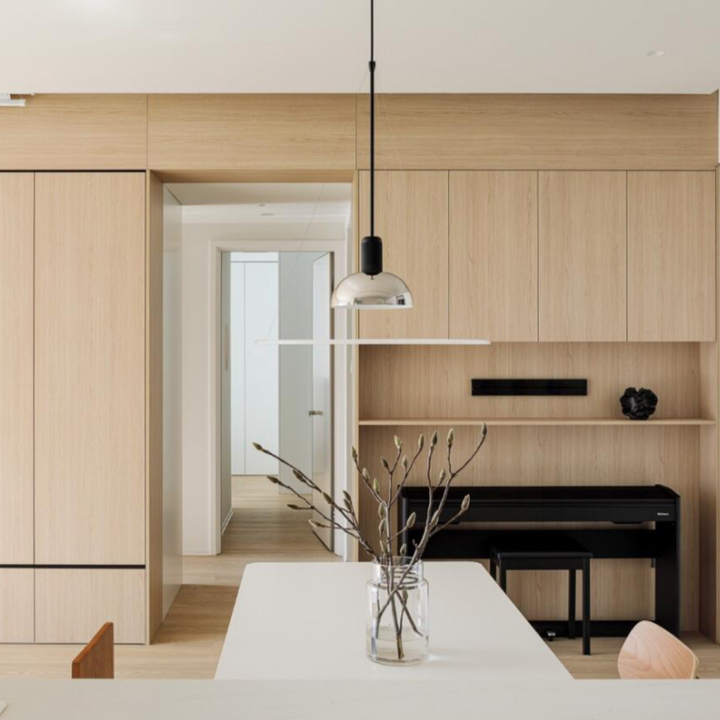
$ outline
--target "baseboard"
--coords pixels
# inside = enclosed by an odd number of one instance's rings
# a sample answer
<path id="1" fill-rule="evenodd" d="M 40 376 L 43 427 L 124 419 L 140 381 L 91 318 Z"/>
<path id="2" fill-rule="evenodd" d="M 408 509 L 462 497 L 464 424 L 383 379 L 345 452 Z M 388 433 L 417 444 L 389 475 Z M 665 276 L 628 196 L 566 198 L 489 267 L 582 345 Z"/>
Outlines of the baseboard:
<path id="1" fill-rule="evenodd" d="M 221 530 L 221 535 L 224 534 L 224 533 L 230 522 L 233 516 L 233 509 L 231 508 L 226 518 L 223 522 Z"/>

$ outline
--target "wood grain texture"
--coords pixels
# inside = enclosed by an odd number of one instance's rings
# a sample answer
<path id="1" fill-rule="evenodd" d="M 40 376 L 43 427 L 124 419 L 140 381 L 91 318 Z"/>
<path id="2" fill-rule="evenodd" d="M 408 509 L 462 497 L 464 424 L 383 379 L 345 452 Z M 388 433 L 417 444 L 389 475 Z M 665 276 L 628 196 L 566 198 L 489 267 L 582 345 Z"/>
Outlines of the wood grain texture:
<path id="1" fill-rule="evenodd" d="M 355 96 L 351 95 L 149 95 L 148 100 L 148 168 L 155 170 L 334 170 L 355 168 Z"/>
<path id="2" fill-rule="evenodd" d="M 689 427 L 645 426 L 631 432 L 619 427 L 550 427 L 490 428 L 486 443 L 476 459 L 455 483 L 459 485 L 509 486 L 514 485 L 649 485 L 660 483 L 672 488 L 682 496 L 683 510 L 682 537 L 682 626 L 685 631 L 698 628 L 699 589 L 698 482 L 699 428 Z M 653 618 L 654 610 L 654 574 L 647 560 L 593 560 L 592 620 Z M 509 573 L 508 582 L 509 595 L 527 617 L 534 620 L 567 618 L 567 573 L 541 572 Z M 393 435 L 398 435 L 410 448 L 422 432 L 428 438 L 434 429 L 426 427 L 362 427 L 361 432 L 361 463 L 368 468 L 372 477 L 384 478 L 379 456 L 394 457 Z M 477 428 L 455 428 L 454 458 L 456 466 L 468 455 L 478 436 Z M 377 531 L 376 511 L 366 489 L 362 487 L 360 498 L 361 525 L 371 538 Z M 412 485 L 424 485 L 423 471 L 418 466 L 409 479 Z M 447 433 L 449 426 L 439 426 L 441 438 Z M 438 473 L 441 466 L 439 458 L 434 470 Z"/>
<path id="3" fill-rule="evenodd" d="M 0 177 L 0 505 L 0 564 L 31 564 L 34 556 L 33 523 L 33 353 L 34 251 L 34 176 L 26 173 L 2 173 Z"/>
<path id="4" fill-rule="evenodd" d="M 715 172 L 630 172 L 628 176 L 628 340 L 635 341 L 714 341 L 716 337 L 716 279 Z"/>
<path id="5" fill-rule="evenodd" d="M 34 594 L 34 570 L 26 568 L 0 568 L 0 643 L 31 643 L 35 641 Z"/>
<path id="6" fill-rule="evenodd" d="M 383 238 L 384 270 L 399 276 L 406 282 L 413 296 L 413 308 L 396 311 L 366 311 L 359 315 L 359 336 L 366 338 L 448 338 L 448 172 L 379 172 L 376 176 L 376 234 Z M 369 173 L 361 173 L 359 214 L 360 238 L 369 234 Z"/>
<path id="7" fill-rule="evenodd" d="M 539 172 L 539 339 L 549 342 L 598 341 L 625 341 L 627 337 L 627 231 L 626 172 Z"/>
<path id="8" fill-rule="evenodd" d="M 146 193 L 147 203 L 146 274 L 146 366 L 145 370 L 147 379 L 145 404 L 146 450 L 145 455 L 146 471 L 147 545 L 146 570 L 148 610 L 147 641 L 151 643 L 163 620 L 163 285 L 163 183 L 153 174 L 148 172 Z"/>
<path id="9" fill-rule="evenodd" d="M 147 103 L 145 95 L 121 94 L 78 95 L 74 94 L 44 94 L 27 98 L 26 108 L 16 111 L 0 113 L 0 170 L 111 170 L 144 169 L 147 163 Z"/>
<path id="10" fill-rule="evenodd" d="M 87 643 L 105 622 L 114 623 L 115 643 L 145 643 L 146 627 L 145 569 L 36 569 L 35 574 L 36 589 L 35 593 L 36 643 Z"/>
<path id="11" fill-rule="evenodd" d="M 692 650 L 665 629 L 651 622 L 644 621 L 637 624 L 628 636 L 620 651 L 618 658 L 618 671 L 621 679 L 638 680 L 690 680 L 695 679 L 698 667 L 698 659 Z"/>
<path id="12" fill-rule="evenodd" d="M 36 175 L 36 222 L 35 505 L 35 559 L 38 564 L 145 564 L 145 173 L 64 173 Z"/>
<path id="13" fill-rule="evenodd" d="M 462 170 L 479 169 L 537 170 L 714 169 L 717 163 L 718 132 L 716 95 L 534 95 L 530 94 L 432 95 L 378 95 L 377 132 L 377 167 L 383 169 L 439 169 Z M 357 148 L 358 168 L 367 169 L 369 161 L 368 96 L 358 96 Z"/>
<path id="14" fill-rule="evenodd" d="M 414 347 L 410 346 L 362 347 L 360 351 L 360 419 L 405 418 L 580 418 L 623 419 L 619 399 L 626 387 L 643 385 L 654 390 L 660 399 L 653 419 L 699 418 L 699 346 L 695 344 L 607 343 L 528 343 L 524 344 L 494 344 L 488 347 Z M 588 378 L 588 395 L 584 397 L 472 397 L 471 378 L 546 378 Z"/>
<path id="15" fill-rule="evenodd" d="M 451 338 L 486 338 L 495 342 L 538 340 L 538 275 L 537 172 L 450 172 L 449 257 L 449 317 Z"/>

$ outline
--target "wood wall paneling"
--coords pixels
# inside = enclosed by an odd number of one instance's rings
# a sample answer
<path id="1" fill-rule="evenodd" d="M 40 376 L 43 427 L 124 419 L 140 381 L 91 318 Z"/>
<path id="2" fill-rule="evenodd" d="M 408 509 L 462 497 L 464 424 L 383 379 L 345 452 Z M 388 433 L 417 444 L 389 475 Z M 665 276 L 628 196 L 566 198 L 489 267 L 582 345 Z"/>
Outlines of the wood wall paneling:
<path id="1" fill-rule="evenodd" d="M 44 94 L 28 97 L 26 108 L 0 113 L 0 170 L 111 170 L 144 169 L 147 163 L 147 101 L 145 95 L 125 94 L 104 94 L 88 95 L 66 94 Z"/>
<path id="2" fill-rule="evenodd" d="M 630 172 L 628 176 L 628 339 L 632 341 L 714 341 L 716 337 L 716 277 L 715 172 Z"/>
<path id="3" fill-rule="evenodd" d="M 146 456 L 147 524 L 146 528 L 147 546 L 146 578 L 147 582 L 148 614 L 147 642 L 151 642 L 163 620 L 163 229 L 163 183 L 152 173 L 148 173 L 146 193 L 147 203 L 146 276 L 146 377 Z"/>
<path id="4" fill-rule="evenodd" d="M 622 418 L 619 398 L 627 386 L 644 386 L 653 389 L 659 397 L 655 418 L 697 418 L 700 412 L 699 345 L 690 343 L 529 343 L 525 344 L 494 344 L 488 347 L 362 347 L 360 354 L 360 419 L 391 418 Z M 588 378 L 588 396 L 581 397 L 472 397 L 471 378 L 539 378 Z"/>
<path id="5" fill-rule="evenodd" d="M 145 173 L 52 173 L 36 175 L 35 418 L 35 561 L 39 564 L 145 564 Z"/>
<path id="6" fill-rule="evenodd" d="M 457 481 L 458 485 L 508 486 L 513 485 L 649 485 L 661 483 L 679 492 L 683 502 L 682 547 L 682 624 L 684 631 L 698 628 L 699 586 L 698 480 L 699 428 L 644 426 L 631 430 L 620 427 L 550 427 L 490 428 L 485 445 L 475 460 Z M 592 619 L 634 619 L 653 616 L 654 576 L 649 560 L 594 560 L 593 565 Z M 563 619 L 567 617 L 566 573 L 523 573 L 510 573 L 509 594 L 522 612 L 531 619 Z M 379 456 L 394 457 L 393 435 L 398 436 L 411 447 L 420 433 L 428 437 L 434 428 L 406 426 L 396 427 L 361 427 L 361 465 L 367 467 L 372 477 L 385 478 Z M 454 456 L 457 464 L 469 453 L 478 436 L 478 428 L 455 428 Z M 371 538 L 377 531 L 376 513 L 366 488 L 360 488 L 361 525 Z M 413 485 L 424 485 L 423 469 L 415 469 L 409 482 Z M 437 426 L 441 437 L 448 431 L 448 426 Z M 435 472 L 442 466 L 436 462 Z"/>
<path id="7" fill-rule="evenodd" d="M 146 588 L 145 571 L 141 569 L 36 569 L 35 573 L 36 593 L 35 609 L 36 621 L 36 643 L 87 643 L 105 622 L 114 622 L 115 643 L 144 643 L 146 638 L 145 595 Z"/>
<path id="8" fill-rule="evenodd" d="M 356 100 L 354 95 L 206 95 L 149 95 L 148 100 L 148 168 L 155 170 L 285 170 L 338 170 L 355 168 L 355 122 Z"/>
<path id="9" fill-rule="evenodd" d="M 602 170 L 650 169 L 666 170 L 715 169 L 718 156 L 717 95 L 568 95 L 494 94 L 440 95 L 403 94 L 378 96 L 377 121 L 377 167 L 383 169 L 411 169 Z M 357 150 L 358 168 L 367 169 L 369 161 L 369 118 L 368 97 L 358 96 Z"/>
<path id="10" fill-rule="evenodd" d="M 383 238 L 384 270 L 400 276 L 408 285 L 413 295 L 413 308 L 395 311 L 366 311 L 359 316 L 360 338 L 448 338 L 448 172 L 379 172 L 376 176 L 376 233 Z M 369 173 L 360 173 L 360 238 L 369 234 Z"/>
<path id="11" fill-rule="evenodd" d="M 28 564 L 33 562 L 34 551 L 33 530 L 33 304 L 34 222 L 33 213 L 34 177 L 27 173 L 0 173 L 0 506 L 0 564 Z"/>
<path id="12" fill-rule="evenodd" d="M 625 341 L 627 337 L 627 203 L 626 172 L 539 172 L 539 179 L 539 336 L 541 341 L 557 342 L 588 341 Z"/>
<path id="13" fill-rule="evenodd" d="M 538 273 L 537 172 L 450 172 L 449 253 L 449 318 L 451 338 L 486 338 L 495 342 L 538 340 Z"/>
<path id="14" fill-rule="evenodd" d="M 34 595 L 34 570 L 30 568 L 0 568 L 0 643 L 33 643 L 35 638 Z"/>

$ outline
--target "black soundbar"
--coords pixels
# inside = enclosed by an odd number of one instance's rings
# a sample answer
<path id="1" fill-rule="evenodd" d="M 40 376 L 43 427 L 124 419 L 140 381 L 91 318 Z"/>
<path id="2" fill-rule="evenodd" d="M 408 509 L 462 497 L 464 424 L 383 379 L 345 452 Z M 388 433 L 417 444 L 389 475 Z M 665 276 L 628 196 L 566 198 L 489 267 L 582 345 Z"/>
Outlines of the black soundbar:
<path id="1" fill-rule="evenodd" d="M 472 396 L 587 396 L 587 379 L 472 379 Z"/>

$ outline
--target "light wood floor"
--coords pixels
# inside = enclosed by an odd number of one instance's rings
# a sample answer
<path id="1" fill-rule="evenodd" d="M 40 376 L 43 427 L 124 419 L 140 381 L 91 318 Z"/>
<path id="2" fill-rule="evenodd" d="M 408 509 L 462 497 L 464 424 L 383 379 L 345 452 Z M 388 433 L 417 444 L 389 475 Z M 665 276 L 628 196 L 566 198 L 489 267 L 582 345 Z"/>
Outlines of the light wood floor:
<path id="1" fill-rule="evenodd" d="M 337 557 L 327 552 L 313 535 L 307 524 L 307 515 L 286 509 L 287 496 L 282 496 L 263 478 L 235 478 L 233 484 L 234 515 L 224 535 L 223 555 L 215 557 L 187 557 L 184 564 L 185 582 L 152 646 L 116 646 L 116 676 L 124 678 L 213 678 L 244 567 L 249 563 L 261 561 L 338 561 Z M 70 661 L 78 653 L 78 646 L 0 645 L 0 676 L 70 677 Z M 549 645 L 576 678 L 616 678 L 616 659 L 622 642 L 621 638 L 594 638 L 592 644 L 593 656 L 581 656 L 580 641 L 557 640 Z M 700 658 L 700 676 L 704 678 L 720 678 L 720 648 L 699 635 L 689 635 L 683 638 Z"/>

